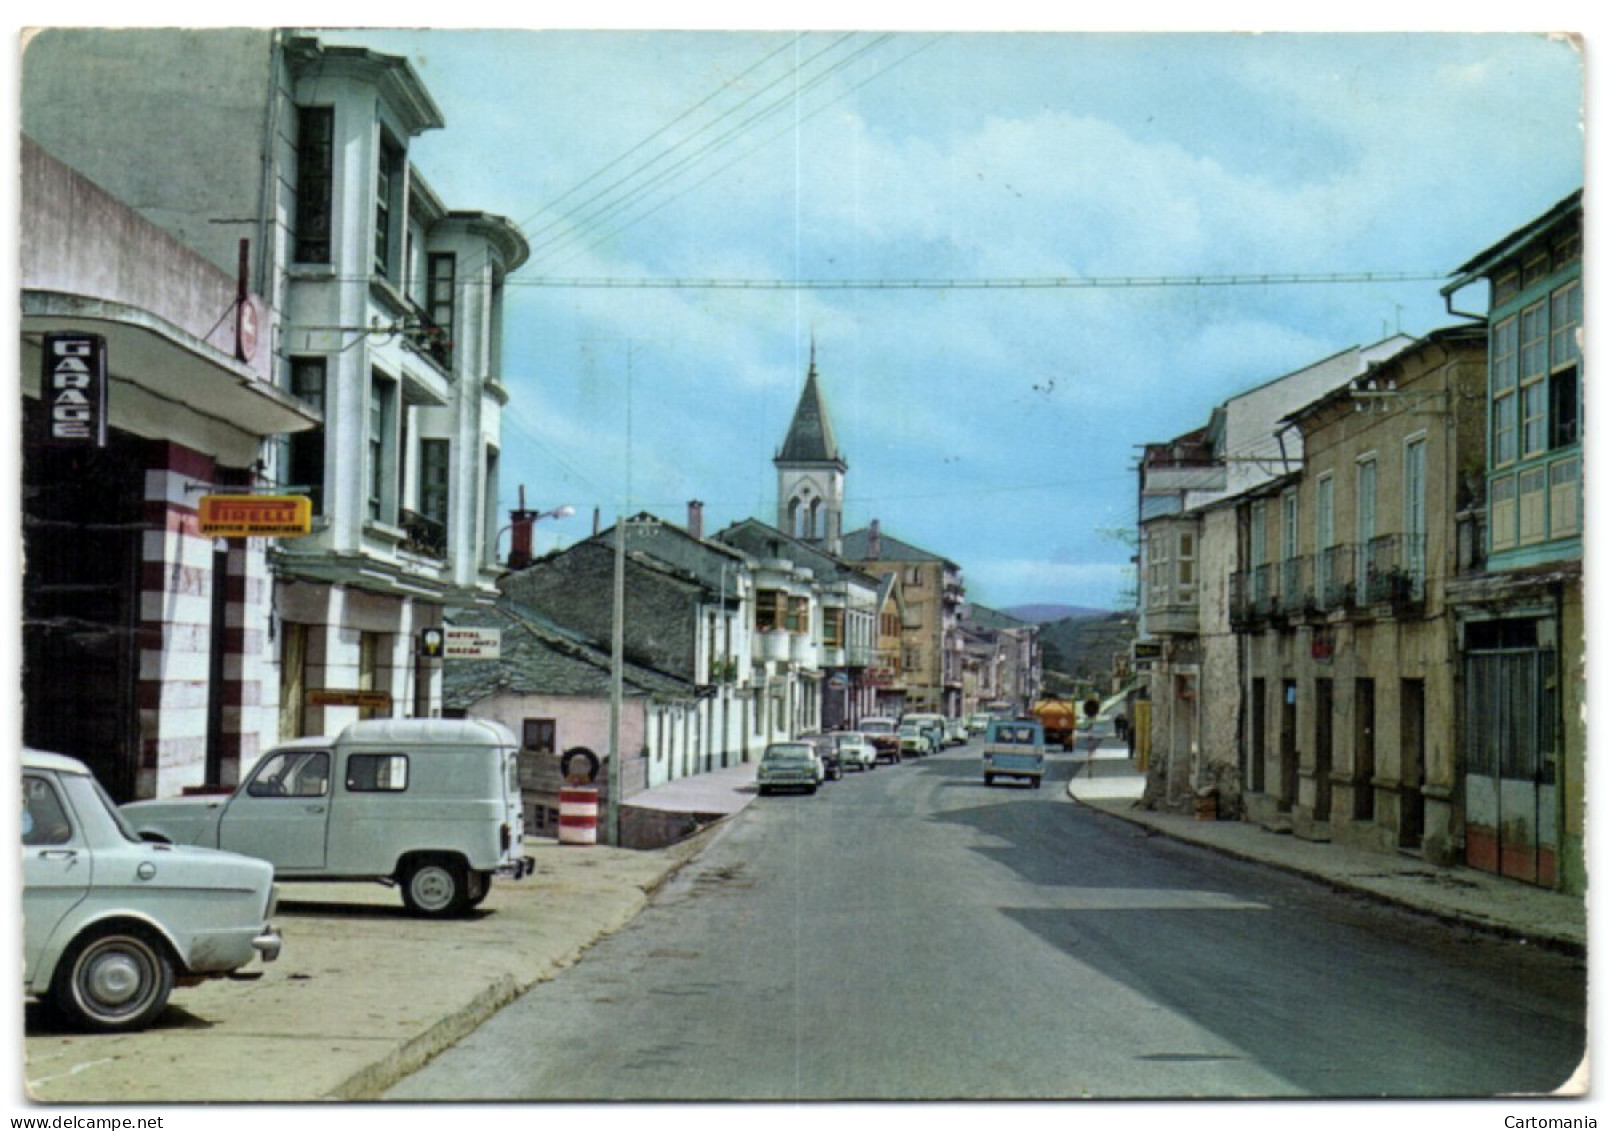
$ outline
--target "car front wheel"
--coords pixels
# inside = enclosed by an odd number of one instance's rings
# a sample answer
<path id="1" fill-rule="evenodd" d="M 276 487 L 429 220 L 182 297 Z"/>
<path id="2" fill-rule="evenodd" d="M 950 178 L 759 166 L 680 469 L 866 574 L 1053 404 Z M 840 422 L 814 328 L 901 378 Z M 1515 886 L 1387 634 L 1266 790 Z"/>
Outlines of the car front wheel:
<path id="1" fill-rule="evenodd" d="M 174 985 L 174 968 L 163 945 L 144 931 L 134 928 L 118 928 L 87 936 L 74 943 L 58 968 L 52 988 L 52 1003 L 58 1012 L 76 1027 L 101 1032 L 129 1031 L 143 1028 L 165 1008 Z"/>
<path id="2" fill-rule="evenodd" d="M 460 914 L 468 907 L 471 896 L 468 870 L 461 861 L 442 857 L 427 857 L 413 863 L 407 870 L 402 883 L 404 903 L 413 914 L 429 918 L 445 918 Z"/>

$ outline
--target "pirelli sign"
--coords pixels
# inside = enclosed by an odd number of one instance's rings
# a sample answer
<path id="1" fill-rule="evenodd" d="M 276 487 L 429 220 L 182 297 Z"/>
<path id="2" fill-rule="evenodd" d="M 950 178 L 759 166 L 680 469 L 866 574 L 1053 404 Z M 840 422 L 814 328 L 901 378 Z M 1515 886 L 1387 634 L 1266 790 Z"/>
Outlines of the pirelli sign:
<path id="1" fill-rule="evenodd" d="M 78 332 L 51 332 L 43 335 L 41 396 L 44 409 L 44 443 L 54 446 L 105 448 L 108 436 L 108 385 L 106 340 L 100 335 Z"/>
<path id="2" fill-rule="evenodd" d="M 311 532 L 311 500 L 306 496 L 227 495 L 206 495 L 201 498 L 198 513 L 200 532 L 203 536 L 229 538 L 260 537 L 299 537 Z"/>

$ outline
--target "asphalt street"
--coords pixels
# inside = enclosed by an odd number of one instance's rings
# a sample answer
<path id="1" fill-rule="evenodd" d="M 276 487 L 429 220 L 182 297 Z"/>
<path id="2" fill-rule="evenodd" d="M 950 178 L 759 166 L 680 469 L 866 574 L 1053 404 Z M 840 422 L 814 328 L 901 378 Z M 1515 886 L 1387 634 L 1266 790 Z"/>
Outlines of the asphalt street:
<path id="1" fill-rule="evenodd" d="M 1547 1092 L 1576 1068 L 1584 1043 L 1584 962 L 1441 925 L 1292 876 L 1169 840 L 1067 801 L 1064 786 L 1083 759 L 1055 755 L 1044 789 L 982 785 L 974 747 L 826 784 L 817 795 L 764 797 L 747 808 L 622 931 L 596 945 L 576 965 L 532 990 L 385 1095 L 396 1100 L 736 1100 L 1452 1096 Z"/>

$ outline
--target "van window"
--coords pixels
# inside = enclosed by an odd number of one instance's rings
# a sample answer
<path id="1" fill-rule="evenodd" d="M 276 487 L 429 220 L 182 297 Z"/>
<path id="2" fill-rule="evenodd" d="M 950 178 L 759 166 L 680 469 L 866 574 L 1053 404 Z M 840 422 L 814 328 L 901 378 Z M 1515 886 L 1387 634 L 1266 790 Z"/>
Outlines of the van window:
<path id="1" fill-rule="evenodd" d="M 250 797 L 322 797 L 328 793 L 329 755 L 321 751 L 285 751 L 268 756 L 254 775 L 246 790 Z"/>
<path id="2" fill-rule="evenodd" d="M 406 790 L 408 778 L 408 761 L 407 756 L 399 754 L 354 754 L 349 757 L 347 765 L 346 790 L 353 792 L 397 792 Z"/>

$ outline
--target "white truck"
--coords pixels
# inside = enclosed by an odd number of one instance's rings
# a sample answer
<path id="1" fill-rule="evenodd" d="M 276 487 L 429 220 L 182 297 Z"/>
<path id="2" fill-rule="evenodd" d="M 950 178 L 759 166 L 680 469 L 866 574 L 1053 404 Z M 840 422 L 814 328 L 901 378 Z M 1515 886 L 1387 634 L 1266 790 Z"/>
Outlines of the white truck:
<path id="1" fill-rule="evenodd" d="M 486 720 L 404 719 L 355 722 L 334 738 L 298 738 L 267 752 L 234 794 L 133 802 L 121 810 L 138 834 L 149 840 L 220 848 L 269 861 L 279 882 L 373 880 L 398 886 L 408 910 L 423 917 L 457 917 L 485 900 L 495 874 L 518 879 L 532 871 L 534 862 L 523 854 L 523 823 L 515 738 L 507 728 Z"/>

